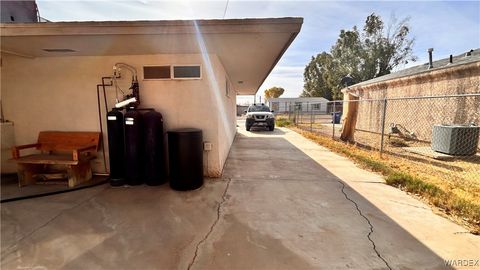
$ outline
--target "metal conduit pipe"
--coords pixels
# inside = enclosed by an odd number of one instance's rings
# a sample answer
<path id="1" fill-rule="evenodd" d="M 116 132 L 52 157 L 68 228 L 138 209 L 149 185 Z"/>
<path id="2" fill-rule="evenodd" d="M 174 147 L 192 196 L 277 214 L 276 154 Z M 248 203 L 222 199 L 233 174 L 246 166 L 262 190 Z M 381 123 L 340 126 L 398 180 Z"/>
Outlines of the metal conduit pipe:
<path id="1" fill-rule="evenodd" d="M 101 111 L 100 90 L 100 86 L 101 88 L 102 86 L 105 109 L 105 115 L 107 115 L 108 111 L 108 105 L 106 95 L 106 86 L 111 86 L 113 85 L 111 77 L 102 77 L 102 84 L 97 84 L 97 101 L 98 111 L 100 130 L 102 138 L 102 152 L 104 164 L 105 172 L 105 174 L 109 174 L 109 169 L 108 171 L 106 159 L 105 143 L 103 139 L 103 134 L 104 134 L 103 130 L 102 115 Z M 107 79 L 111 80 L 109 84 L 105 84 L 105 82 L 106 78 Z"/>

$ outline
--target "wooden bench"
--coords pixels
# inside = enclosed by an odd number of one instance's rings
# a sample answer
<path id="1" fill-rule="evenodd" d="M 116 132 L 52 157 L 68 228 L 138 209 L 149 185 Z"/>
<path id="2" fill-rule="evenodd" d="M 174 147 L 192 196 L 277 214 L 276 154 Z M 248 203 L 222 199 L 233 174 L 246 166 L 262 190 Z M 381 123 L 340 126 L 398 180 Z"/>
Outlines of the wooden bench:
<path id="1" fill-rule="evenodd" d="M 12 152 L 13 160 L 17 163 L 18 169 L 19 186 L 23 186 L 36 183 L 36 176 L 46 172 L 50 165 L 60 165 L 66 168 L 66 173 L 68 177 L 68 186 L 73 187 L 92 178 L 92 172 L 90 162 L 92 159 L 96 158 L 95 154 L 99 150 L 100 132 L 73 132 L 51 131 L 43 131 L 39 133 L 37 143 L 17 146 L 12 147 Z M 20 154 L 20 150 L 28 149 L 35 148 L 41 153 L 22 156 Z"/>

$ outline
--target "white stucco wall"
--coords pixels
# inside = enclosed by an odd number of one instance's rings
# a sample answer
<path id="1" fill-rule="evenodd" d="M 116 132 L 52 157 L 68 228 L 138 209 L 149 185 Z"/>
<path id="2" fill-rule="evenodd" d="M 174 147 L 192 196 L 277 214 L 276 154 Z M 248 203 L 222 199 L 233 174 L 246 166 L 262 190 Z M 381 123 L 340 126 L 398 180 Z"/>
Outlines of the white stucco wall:
<path id="1" fill-rule="evenodd" d="M 218 121 L 219 125 L 218 133 L 218 137 L 223 139 L 219 140 L 220 147 L 219 156 L 219 160 L 226 160 L 230 149 L 230 147 L 233 142 L 236 132 L 236 93 L 233 88 L 230 80 L 228 76 L 224 70 L 217 74 L 225 74 L 224 76 L 218 79 L 221 85 L 219 91 L 220 95 L 218 97 L 221 109 L 221 107 L 225 108 L 225 111 L 218 114 Z M 228 83 L 229 93 L 226 92 L 227 85 Z M 224 163 L 222 163 L 222 168 L 220 168 L 222 171 Z"/>
<path id="2" fill-rule="evenodd" d="M 225 96 L 225 81 L 226 75 L 222 64 L 216 55 L 208 55 L 211 68 L 207 68 L 201 55 L 193 54 L 189 55 L 158 55 L 50 57 L 30 59 L 7 55 L 2 55 L 1 94 L 5 118 L 15 123 L 15 143 L 22 144 L 35 142 L 39 131 L 46 130 L 99 131 L 96 89 L 96 85 L 101 82 L 101 76 L 111 76 L 113 64 L 121 61 L 137 68 L 140 88 L 141 107 L 151 107 L 163 114 L 165 130 L 183 127 L 194 127 L 203 129 L 204 140 L 213 143 L 212 151 L 204 153 L 205 176 L 219 177 L 235 133 L 235 93 L 232 88 L 230 98 Z M 202 64 L 202 80 L 169 80 L 143 81 L 142 65 L 172 65 L 175 64 Z M 121 87 L 126 91 L 130 85 L 130 73 L 124 69 Z M 99 156 L 93 163 L 94 171 L 103 172 L 103 159 L 100 151 Z M 114 105 L 114 87 L 107 88 L 109 108 Z M 106 143 L 106 131 L 103 139 Z M 106 144 L 106 152 L 108 156 L 108 149 Z M 103 118 L 105 125 L 105 114 Z"/>

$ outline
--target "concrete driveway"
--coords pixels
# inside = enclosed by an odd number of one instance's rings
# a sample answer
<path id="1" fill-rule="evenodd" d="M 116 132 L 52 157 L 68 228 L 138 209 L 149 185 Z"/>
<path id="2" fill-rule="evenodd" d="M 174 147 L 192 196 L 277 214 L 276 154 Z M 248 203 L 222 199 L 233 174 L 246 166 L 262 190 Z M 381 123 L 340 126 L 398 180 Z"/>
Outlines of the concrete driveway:
<path id="1" fill-rule="evenodd" d="M 173 192 L 168 186 L 116 188 L 102 186 L 67 194 L 2 204 L 1 269 L 265 269 L 446 269 L 444 260 L 478 260 L 480 256 L 480 238 L 468 233 L 461 227 L 433 213 L 429 207 L 401 191 L 385 185 L 379 176 L 357 168 L 354 164 L 286 129 L 278 128 L 273 132 L 263 131 L 246 132 L 241 124 L 225 168 L 223 179 L 209 179 L 201 189 L 189 192 Z"/>

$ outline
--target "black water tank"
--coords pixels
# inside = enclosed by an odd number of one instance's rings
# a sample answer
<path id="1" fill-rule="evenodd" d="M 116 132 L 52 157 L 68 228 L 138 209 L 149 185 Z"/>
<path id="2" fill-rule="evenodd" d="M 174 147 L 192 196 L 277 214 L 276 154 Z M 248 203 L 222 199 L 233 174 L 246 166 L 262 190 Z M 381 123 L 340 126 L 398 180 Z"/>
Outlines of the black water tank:
<path id="1" fill-rule="evenodd" d="M 202 130 L 191 128 L 185 128 L 168 131 L 169 158 L 170 178 L 170 186 L 176 190 L 192 190 L 201 187 L 203 184 L 203 139 Z"/>
<path id="2" fill-rule="evenodd" d="M 143 118 L 145 134 L 144 146 L 145 160 L 145 183 L 148 185 L 159 185 L 166 182 L 166 165 L 164 153 L 163 119 L 161 114 L 153 110 L 144 113 Z"/>
<path id="3" fill-rule="evenodd" d="M 113 186 L 121 186 L 126 184 L 125 179 L 125 156 L 124 127 L 124 120 L 123 113 L 118 109 L 114 108 L 113 110 L 107 113 L 107 119 L 108 141 L 109 153 L 110 175 L 110 184 Z"/>
<path id="4" fill-rule="evenodd" d="M 127 184 L 132 185 L 139 185 L 143 183 L 144 171 L 144 131 L 142 115 L 138 110 L 132 109 L 128 109 L 125 115 L 125 120 L 124 118 L 125 126 L 125 175 Z"/>

